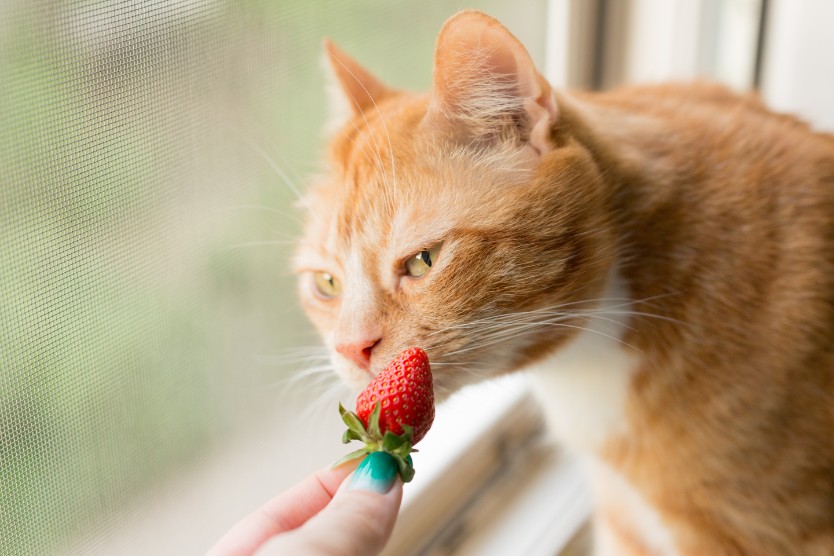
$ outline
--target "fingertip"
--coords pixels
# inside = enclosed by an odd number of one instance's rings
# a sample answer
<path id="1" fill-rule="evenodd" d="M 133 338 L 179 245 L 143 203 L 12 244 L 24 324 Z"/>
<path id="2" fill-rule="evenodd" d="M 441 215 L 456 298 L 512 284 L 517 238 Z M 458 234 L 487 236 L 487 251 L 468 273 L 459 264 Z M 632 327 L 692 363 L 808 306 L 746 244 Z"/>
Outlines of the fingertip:
<path id="1" fill-rule="evenodd" d="M 402 502 L 403 484 L 395 471 L 393 479 L 388 479 L 390 463 L 385 459 L 391 456 L 384 454 L 363 462 L 354 474 L 343 483 L 329 505 L 300 529 L 296 531 L 295 540 L 300 546 L 315 547 L 321 554 L 337 553 L 349 556 L 369 556 L 380 552 L 390 537 Z M 383 474 L 386 478 L 381 479 L 378 474 Z"/>
<path id="2" fill-rule="evenodd" d="M 398 473 L 398 466 L 395 459 L 390 455 L 384 452 L 374 452 L 365 457 L 354 473 L 350 481 L 348 488 L 352 490 L 365 490 L 382 494 L 388 493 L 397 481 Z"/>

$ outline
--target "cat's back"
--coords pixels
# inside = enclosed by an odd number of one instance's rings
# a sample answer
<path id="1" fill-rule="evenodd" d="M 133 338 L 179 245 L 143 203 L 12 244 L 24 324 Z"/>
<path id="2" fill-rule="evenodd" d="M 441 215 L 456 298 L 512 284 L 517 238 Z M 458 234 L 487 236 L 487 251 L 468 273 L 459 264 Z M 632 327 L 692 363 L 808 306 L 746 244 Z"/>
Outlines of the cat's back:
<path id="1" fill-rule="evenodd" d="M 834 545 L 832 493 L 834 489 L 834 444 L 830 443 L 834 419 L 834 137 L 815 131 L 800 119 L 770 110 L 755 95 L 738 95 L 725 88 L 709 84 L 640 86 L 578 96 L 582 120 L 589 125 L 581 140 L 593 150 L 616 192 L 612 209 L 621 231 L 621 271 L 634 300 L 651 300 L 638 308 L 648 316 L 634 318 L 624 340 L 641 349 L 642 368 L 631 388 L 630 418 L 635 430 L 643 431 L 639 442 L 655 446 L 636 456 L 636 444 L 612 442 L 611 460 L 648 491 L 662 492 L 656 503 L 673 515 L 677 501 L 686 497 L 712 520 L 688 541 L 691 554 L 724 553 L 718 547 L 737 545 L 746 553 L 829 553 Z M 714 545 L 697 537 L 707 529 L 726 540 Z M 691 428 L 693 414 L 698 416 L 698 427 Z"/>
<path id="2" fill-rule="evenodd" d="M 768 216 L 789 218 L 791 225 L 814 219 L 816 236 L 834 246 L 834 136 L 815 130 L 800 118 L 770 110 L 755 93 L 738 94 L 721 85 L 704 82 L 632 86 L 601 93 L 585 93 L 577 96 L 584 105 L 596 131 L 601 131 L 626 173 L 645 174 L 651 186 L 644 192 L 646 202 L 668 202 L 668 195 L 685 195 L 690 202 L 750 208 L 750 219 Z M 761 207 L 762 200 L 768 201 L 768 207 Z M 765 214 L 773 210 L 778 214 Z"/>
<path id="3" fill-rule="evenodd" d="M 692 82 L 626 86 L 604 92 L 576 93 L 577 98 L 606 112 L 632 116 L 635 125 L 642 118 L 648 129 L 654 124 L 662 123 L 681 137 L 697 137 L 702 140 L 705 135 L 736 135 L 755 129 L 758 136 L 766 137 L 772 141 L 801 139 L 818 144 L 822 147 L 834 152 L 834 136 L 813 130 L 808 124 L 793 115 L 779 113 L 767 107 L 757 93 L 740 94 L 722 85 L 709 82 Z M 657 139 L 673 139 L 667 136 Z"/>
<path id="4" fill-rule="evenodd" d="M 792 115 L 779 113 L 767 107 L 759 95 L 754 92 L 738 93 L 721 84 L 705 81 L 677 82 L 624 86 L 607 91 L 577 93 L 583 100 L 601 107 L 606 107 L 673 123 L 686 124 L 700 124 L 708 128 L 731 115 L 747 119 L 760 125 L 764 121 L 771 121 L 802 132 L 813 134 L 830 141 L 834 140 L 834 136 L 816 133 L 804 122 Z"/>

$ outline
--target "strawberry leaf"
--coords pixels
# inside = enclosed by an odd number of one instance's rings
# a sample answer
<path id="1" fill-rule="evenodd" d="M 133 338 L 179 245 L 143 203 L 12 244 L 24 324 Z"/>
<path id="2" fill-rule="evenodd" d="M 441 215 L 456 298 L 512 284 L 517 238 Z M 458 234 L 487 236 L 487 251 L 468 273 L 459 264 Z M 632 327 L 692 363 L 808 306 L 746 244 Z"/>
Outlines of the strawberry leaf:
<path id="1" fill-rule="evenodd" d="M 415 472 L 410 458 L 395 457 L 398 467 L 399 473 L 404 483 L 408 483 L 413 479 Z"/>
<path id="2" fill-rule="evenodd" d="M 353 430 L 349 429 L 344 432 L 342 439 L 342 443 L 347 444 L 353 440 L 362 440 L 362 436 Z"/>
<path id="3" fill-rule="evenodd" d="M 369 447 L 364 447 L 348 454 L 340 459 L 330 467 L 335 468 L 343 464 L 358 458 L 363 457 L 370 452 Z"/>
<path id="4" fill-rule="evenodd" d="M 413 428 L 410 426 L 406 424 L 401 424 L 402 430 L 403 428 L 404 433 L 401 435 L 403 439 L 409 443 L 411 443 L 411 442 L 413 438 Z"/>
<path id="5" fill-rule="evenodd" d="M 360 438 L 367 433 L 364 425 L 356 414 L 347 410 L 339 403 L 339 411 L 343 421 L 348 428 L 350 430 L 357 434 Z"/>
<path id="6" fill-rule="evenodd" d="M 412 447 L 409 441 L 404 441 L 402 445 L 397 448 L 394 452 L 395 454 L 399 455 L 404 458 L 408 456 L 412 451 Z"/>
<path id="7" fill-rule="evenodd" d="M 368 433 L 372 439 L 378 439 L 382 438 L 382 434 L 380 430 L 379 421 L 381 410 L 381 405 L 378 401 L 374 407 L 369 417 L 368 424 Z"/>
<path id="8" fill-rule="evenodd" d="M 349 413 L 349 412 L 346 408 L 345 409 L 339 401 L 338 408 L 341 417 L 344 418 L 345 414 Z"/>
<path id="9" fill-rule="evenodd" d="M 386 432 L 383 438 L 382 446 L 383 450 L 389 452 L 393 452 L 402 446 L 404 442 L 404 439 L 390 431 L 386 431 Z"/>

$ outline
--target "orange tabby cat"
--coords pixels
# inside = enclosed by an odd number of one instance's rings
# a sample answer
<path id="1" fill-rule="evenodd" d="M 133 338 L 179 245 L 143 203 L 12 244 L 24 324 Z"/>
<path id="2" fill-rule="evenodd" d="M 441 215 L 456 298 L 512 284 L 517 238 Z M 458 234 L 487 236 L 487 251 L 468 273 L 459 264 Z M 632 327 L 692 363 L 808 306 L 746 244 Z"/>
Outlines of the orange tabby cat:
<path id="1" fill-rule="evenodd" d="M 739 97 L 721 87 L 701 84 L 634 87 L 606 93 L 556 93 L 534 67 L 524 48 L 497 20 L 466 10 L 447 21 L 437 41 L 432 92 L 417 95 L 385 86 L 330 44 L 326 47 L 337 80 L 349 100 L 352 116 L 331 141 L 328 175 L 312 186 L 306 201 L 312 208 L 297 258 L 303 304 L 333 354 L 333 363 L 344 379 L 360 387 L 401 349 L 418 344 L 429 352 L 440 398 L 468 383 L 520 369 L 531 369 L 542 383 L 543 405 L 565 441 L 592 456 L 598 496 L 597 551 L 604 554 L 834 554 L 834 138 L 813 132 L 795 118 L 770 113 L 754 96 Z"/>

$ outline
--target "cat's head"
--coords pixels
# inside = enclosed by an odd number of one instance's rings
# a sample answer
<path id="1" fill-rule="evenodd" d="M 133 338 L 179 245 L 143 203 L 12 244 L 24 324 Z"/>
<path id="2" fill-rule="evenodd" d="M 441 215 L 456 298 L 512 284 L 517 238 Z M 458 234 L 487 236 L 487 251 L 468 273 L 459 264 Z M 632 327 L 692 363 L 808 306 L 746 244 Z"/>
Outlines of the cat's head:
<path id="1" fill-rule="evenodd" d="M 573 336 L 584 321 L 582 302 L 599 295 L 611 260 L 611 237 L 606 231 L 606 191 L 591 155 L 572 138 L 569 125 L 549 84 L 537 71 L 524 47 L 496 19 L 468 10 L 451 18 L 442 28 L 436 44 L 432 91 L 424 95 L 392 90 L 329 43 L 325 49 L 341 92 L 348 101 L 350 116 L 334 135 L 329 148 L 328 172 L 312 185 L 304 200 L 307 223 L 296 257 L 302 304 L 322 336 L 339 375 L 353 387 L 361 387 L 401 350 L 414 345 L 424 348 L 431 359 L 437 396 L 442 397 L 466 384 L 517 369 L 540 358 Z"/>

